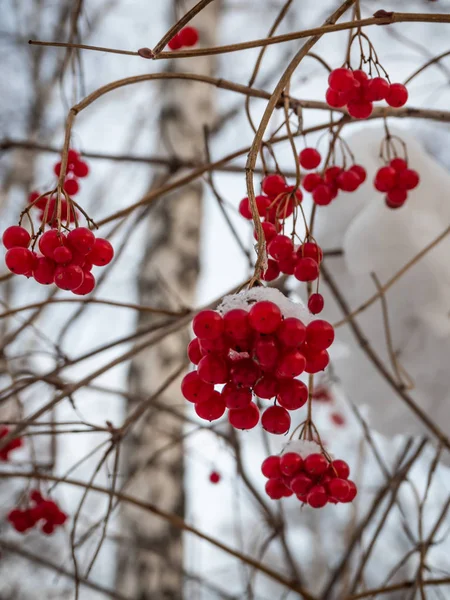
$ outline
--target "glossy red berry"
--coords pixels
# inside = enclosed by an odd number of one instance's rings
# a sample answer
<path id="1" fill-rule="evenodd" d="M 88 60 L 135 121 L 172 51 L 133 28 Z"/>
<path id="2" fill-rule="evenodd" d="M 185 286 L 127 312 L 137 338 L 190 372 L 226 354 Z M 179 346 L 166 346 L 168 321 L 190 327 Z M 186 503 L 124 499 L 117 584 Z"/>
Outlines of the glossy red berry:
<path id="1" fill-rule="evenodd" d="M 233 339 L 241 339 L 249 336 L 251 332 L 249 324 L 248 312 L 242 309 L 233 309 L 224 314 L 223 319 L 223 330 L 227 336 Z"/>
<path id="2" fill-rule="evenodd" d="M 290 255 L 293 251 L 293 245 L 292 241 L 288 236 L 282 235 L 276 235 L 268 245 L 268 251 L 271 256 L 276 259 L 281 259 Z"/>
<path id="3" fill-rule="evenodd" d="M 201 339 L 213 340 L 219 337 L 224 332 L 224 322 L 220 314 L 213 310 L 203 310 L 194 317 L 192 324 L 193 330 L 196 336 Z"/>
<path id="4" fill-rule="evenodd" d="M 77 295 L 86 295 L 92 291 L 95 287 L 96 282 L 94 276 L 88 271 L 84 270 L 84 278 L 82 284 L 78 287 L 72 290 L 73 293 Z"/>
<path id="5" fill-rule="evenodd" d="M 389 86 L 389 89 L 386 95 L 386 101 L 388 105 L 392 107 L 397 108 L 401 107 L 405 105 L 408 99 L 408 91 L 406 87 L 402 84 L 398 83 L 394 83 Z"/>
<path id="6" fill-rule="evenodd" d="M 198 364 L 198 367 L 197 371 L 200 378 L 207 383 L 215 384 L 226 383 L 228 380 L 228 366 L 224 359 L 213 354 L 208 354 L 202 358 Z"/>
<path id="7" fill-rule="evenodd" d="M 72 253 L 70 249 L 68 247 L 64 246 L 59 246 L 54 250 L 53 255 L 53 259 L 56 263 L 61 264 L 65 264 L 71 261 L 72 259 Z"/>
<path id="8" fill-rule="evenodd" d="M 364 167 L 360 165 L 356 164 L 355 164 L 350 167 L 349 171 L 350 171 L 354 173 L 359 177 L 360 181 L 360 185 L 366 180 L 367 174 L 367 173 Z"/>
<path id="9" fill-rule="evenodd" d="M 287 433 L 289 430 L 291 422 L 291 418 L 287 410 L 280 406 L 275 405 L 267 408 L 263 413 L 261 419 L 261 423 L 263 428 L 270 433 L 279 435 Z"/>
<path id="10" fill-rule="evenodd" d="M 280 351 L 279 346 L 275 338 L 269 336 L 265 336 L 256 340 L 254 344 L 254 357 L 261 367 L 270 369 L 274 368 L 279 357 Z"/>
<path id="11" fill-rule="evenodd" d="M 296 410 L 304 406 L 308 398 L 308 388 L 303 382 L 297 379 L 279 379 L 277 401 L 281 406 L 288 410 Z"/>
<path id="12" fill-rule="evenodd" d="M 263 272 L 262 277 L 263 280 L 269 282 L 275 280 L 280 274 L 280 268 L 278 262 L 274 260 L 269 258 L 268 260 L 268 264 L 267 269 Z"/>
<path id="13" fill-rule="evenodd" d="M 396 157 L 390 161 L 390 166 L 398 172 L 404 171 L 408 166 L 407 162 L 404 159 Z"/>
<path id="14" fill-rule="evenodd" d="M 55 274 L 54 279 L 55 283 L 59 288 L 67 291 L 71 291 L 76 289 L 82 285 L 84 278 L 84 273 L 82 268 L 76 265 L 70 264 L 66 266 L 57 266 L 55 270 Z"/>
<path id="15" fill-rule="evenodd" d="M 223 416 L 225 412 L 226 408 L 225 403 L 221 395 L 218 391 L 213 391 L 210 397 L 206 401 L 195 404 L 195 410 L 198 416 L 203 419 L 210 421 L 216 420 Z"/>
<path id="16" fill-rule="evenodd" d="M 201 359 L 202 358 L 202 354 L 198 338 L 194 338 L 189 344 L 187 350 L 187 354 L 189 359 L 193 364 L 197 365 Z"/>
<path id="17" fill-rule="evenodd" d="M 298 261 L 298 254 L 294 251 L 289 254 L 289 255 L 279 259 L 278 264 L 280 271 L 285 274 L 289 275 L 293 274 Z"/>
<path id="18" fill-rule="evenodd" d="M 266 458 L 263 462 L 261 466 L 261 470 L 263 475 L 268 479 L 273 478 L 281 478 L 282 474 L 280 468 L 280 457 L 274 455 Z"/>
<path id="19" fill-rule="evenodd" d="M 35 264 L 35 258 L 33 254 L 29 249 L 22 247 L 13 247 L 6 252 L 5 259 L 5 263 L 8 269 L 12 272 L 19 275 L 24 275 L 31 272 Z"/>
<path id="20" fill-rule="evenodd" d="M 407 198 L 407 191 L 403 189 L 396 188 L 391 190 L 387 193 L 386 198 L 390 205 L 401 207 L 405 202 Z"/>
<path id="21" fill-rule="evenodd" d="M 265 217 L 268 209 L 271 203 L 271 201 L 268 197 L 263 195 L 260 195 L 255 197 L 255 201 L 257 208 L 258 213 L 261 217 Z"/>
<path id="22" fill-rule="evenodd" d="M 228 418 L 231 425 L 237 429 L 246 430 L 252 429 L 258 424 L 259 420 L 259 410 L 257 406 L 252 401 L 248 406 L 242 409 L 233 409 L 229 410 L 228 414 Z"/>
<path id="23" fill-rule="evenodd" d="M 344 107 L 347 103 L 349 98 L 348 97 L 348 93 L 344 92 L 338 92 L 332 88 L 328 88 L 325 95 L 325 99 L 328 105 L 333 108 L 340 108 Z"/>
<path id="24" fill-rule="evenodd" d="M 253 305 L 249 313 L 249 322 L 252 329 L 260 333 L 268 334 L 269 333 L 273 333 L 279 326 L 282 320 L 282 314 L 280 308 L 272 302 L 268 301 L 260 301 Z"/>
<path id="25" fill-rule="evenodd" d="M 278 377 L 285 377 L 292 378 L 296 377 L 302 373 L 305 369 L 306 364 L 306 360 L 304 356 L 297 350 L 292 350 L 282 354 L 278 363 L 276 372 Z"/>
<path id="26" fill-rule="evenodd" d="M 239 409 L 244 408 L 248 406 L 252 400 L 252 392 L 251 388 L 239 387 L 233 383 L 229 382 L 223 387 L 221 394 L 227 408 L 232 409 Z"/>
<path id="27" fill-rule="evenodd" d="M 216 471 L 212 471 L 209 476 L 209 479 L 211 483 L 215 484 L 219 483 L 221 478 L 220 474 Z"/>
<path id="28" fill-rule="evenodd" d="M 366 96 L 367 100 L 372 101 L 380 101 L 385 99 L 389 91 L 390 86 L 388 81 L 381 77 L 373 77 L 369 82 L 367 87 Z"/>
<path id="29" fill-rule="evenodd" d="M 267 221 L 263 223 L 262 224 L 262 228 L 263 230 L 266 243 L 269 243 L 277 234 L 277 229 L 274 224 Z M 254 235 L 255 239 L 258 239 L 256 231 L 255 230 Z"/>
<path id="30" fill-rule="evenodd" d="M 349 487 L 349 491 L 348 495 L 345 500 L 342 500 L 342 502 L 347 503 L 351 502 L 356 497 L 357 493 L 357 488 L 354 482 L 350 480 L 347 481 Z"/>
<path id="31" fill-rule="evenodd" d="M 308 307 L 311 313 L 314 314 L 318 314 L 323 310 L 324 306 L 324 299 L 321 293 L 312 293 L 308 300 Z"/>
<path id="32" fill-rule="evenodd" d="M 313 190 L 312 195 L 313 200 L 316 204 L 320 206 L 324 206 L 330 204 L 332 200 L 332 194 L 329 187 L 324 184 L 320 184 Z"/>
<path id="33" fill-rule="evenodd" d="M 314 259 L 319 265 L 323 258 L 323 254 L 322 250 L 318 245 L 313 242 L 305 242 L 298 248 L 297 252 L 299 257 L 306 257 Z"/>
<path id="34" fill-rule="evenodd" d="M 78 227 L 68 233 L 67 238 L 68 243 L 70 247 L 78 252 L 83 255 L 87 255 L 94 248 L 95 240 L 96 242 L 95 236 L 92 231 L 84 227 Z"/>
<path id="35" fill-rule="evenodd" d="M 310 173 L 306 175 L 305 176 L 302 182 L 302 184 L 304 189 L 309 192 L 313 192 L 317 187 L 323 183 L 321 176 L 316 173 Z"/>
<path id="36" fill-rule="evenodd" d="M 31 237 L 27 230 L 20 226 L 10 226 L 5 230 L 3 234 L 2 239 L 3 244 L 6 249 L 10 249 L 15 247 L 19 247 L 28 248 L 30 243 Z"/>
<path id="37" fill-rule="evenodd" d="M 397 171 L 389 166 L 381 167 L 376 173 L 374 182 L 376 190 L 383 192 L 389 191 L 395 187 L 397 179 Z"/>
<path id="38" fill-rule="evenodd" d="M 326 458 L 321 454 L 317 453 L 313 453 L 308 456 L 304 459 L 304 470 L 310 475 L 318 476 L 323 474 L 327 471 L 328 467 L 328 462 Z"/>
<path id="39" fill-rule="evenodd" d="M 190 26 L 185 26 L 178 34 L 179 39 L 182 46 L 189 47 L 195 46 L 199 40 L 199 34 L 196 28 Z"/>
<path id="40" fill-rule="evenodd" d="M 319 274 L 319 265 L 314 259 L 307 257 L 304 258 L 300 258 L 295 269 L 294 274 L 295 278 L 300 281 L 305 282 L 309 281 L 313 281 L 318 278 Z"/>
<path id="41" fill-rule="evenodd" d="M 292 491 L 297 495 L 301 495 L 305 494 L 310 490 L 313 485 L 313 480 L 304 473 L 300 472 L 301 473 L 296 474 L 291 481 L 290 486 Z"/>
<path id="42" fill-rule="evenodd" d="M 77 177 L 83 178 L 89 175 L 89 168 L 87 164 L 83 161 L 79 160 L 74 163 L 73 173 Z"/>
<path id="43" fill-rule="evenodd" d="M 326 505 L 328 501 L 328 497 L 326 491 L 324 487 L 320 485 L 316 485 L 310 489 L 307 495 L 307 501 L 308 505 L 314 508 L 320 508 Z"/>
<path id="44" fill-rule="evenodd" d="M 306 327 L 300 320 L 294 317 L 290 317 L 283 320 L 276 333 L 277 336 L 284 346 L 295 348 L 299 347 L 304 342 L 306 335 Z"/>
<path id="45" fill-rule="evenodd" d="M 43 285 L 48 285 L 54 283 L 54 274 L 56 266 L 54 262 L 50 259 L 46 257 L 39 257 L 33 270 L 33 276 L 35 280 L 39 283 Z"/>
<path id="46" fill-rule="evenodd" d="M 252 218 L 252 214 L 250 209 L 250 205 L 248 197 L 244 197 L 240 202 L 239 207 L 239 213 L 245 218 L 249 220 L 253 219 Z"/>
<path id="47" fill-rule="evenodd" d="M 416 170 L 406 168 L 399 173 L 398 178 L 398 186 L 402 189 L 407 190 L 411 190 L 417 187 L 420 181 L 419 175 Z"/>
<path id="48" fill-rule="evenodd" d="M 271 499 L 278 500 L 284 497 L 287 497 L 293 494 L 285 485 L 281 480 L 277 479 L 270 479 L 266 482 L 265 489 L 266 493 Z"/>
<path id="49" fill-rule="evenodd" d="M 51 230 L 46 232 L 40 237 L 38 245 L 40 250 L 42 254 L 48 258 L 53 259 L 53 254 L 55 249 L 65 244 L 66 240 L 65 235 L 60 233 L 56 230 Z"/>
<path id="50" fill-rule="evenodd" d="M 105 239 L 101 238 L 96 238 L 92 249 L 87 256 L 87 258 L 93 265 L 100 266 L 104 266 L 110 263 L 114 255 L 114 251 L 113 247 L 109 241 Z"/>
<path id="51" fill-rule="evenodd" d="M 67 179 L 64 184 L 63 187 L 66 192 L 70 196 L 77 194 L 79 190 L 79 185 L 77 180 L 75 179 Z"/>
<path id="52" fill-rule="evenodd" d="M 308 170 L 312 170 L 319 166 L 321 159 L 321 154 L 315 149 L 309 147 L 304 149 L 300 152 L 299 159 L 300 165 L 304 168 Z"/>
<path id="53" fill-rule="evenodd" d="M 353 118 L 360 119 L 365 119 L 369 117 L 372 113 L 373 109 L 373 104 L 368 100 L 361 100 L 357 101 L 349 101 L 347 108 L 349 113 Z"/>
<path id="54" fill-rule="evenodd" d="M 256 363 L 250 358 L 243 358 L 236 361 L 231 364 L 230 375 L 230 380 L 238 386 L 249 387 L 253 386 L 261 375 L 260 369 Z"/>
<path id="55" fill-rule="evenodd" d="M 275 377 L 269 374 L 265 374 L 256 383 L 253 388 L 254 392 L 259 398 L 266 399 L 270 399 L 276 396 L 279 390 L 279 380 Z"/>
<path id="56" fill-rule="evenodd" d="M 190 402 L 195 403 L 204 402 L 210 398 L 214 390 L 213 385 L 205 382 L 201 379 L 196 371 L 193 371 L 185 375 L 181 383 L 181 391 L 184 397 Z"/>
<path id="57" fill-rule="evenodd" d="M 316 351 L 324 350 L 330 347 L 335 337 L 333 326 L 326 321 L 319 319 L 313 321 L 306 326 L 306 342 L 310 348 Z"/>
<path id="58" fill-rule="evenodd" d="M 340 189 L 347 192 L 353 192 L 360 186 L 361 180 L 357 173 L 351 170 L 341 172 L 336 181 L 339 188 Z"/>
<path id="59" fill-rule="evenodd" d="M 280 469 L 283 475 L 288 477 L 292 477 L 296 473 L 302 468 L 303 462 L 301 456 L 296 453 L 292 452 L 287 452 L 280 457 Z"/>
<path id="60" fill-rule="evenodd" d="M 313 354 L 313 353 L 309 354 L 306 358 L 305 372 L 311 374 L 317 373 L 324 370 L 328 366 L 329 362 L 329 353 L 325 350 L 321 351 Z"/>
<path id="61" fill-rule="evenodd" d="M 182 46 L 182 42 L 180 38 L 179 33 L 178 33 L 173 37 L 171 39 L 168 43 L 168 47 L 172 50 L 176 50 L 181 48 Z"/>
<path id="62" fill-rule="evenodd" d="M 344 68 L 333 69 L 328 78 L 329 87 L 338 92 L 348 92 L 353 89 L 355 83 L 355 79 L 352 71 L 348 69 Z"/>
<path id="63" fill-rule="evenodd" d="M 345 502 L 350 493 L 350 485 L 345 479 L 335 478 L 328 482 L 328 489 L 330 494 L 340 502 Z"/>
<path id="64" fill-rule="evenodd" d="M 272 174 L 265 177 L 262 182 L 262 191 L 267 195 L 272 197 L 277 196 L 285 191 L 286 187 L 286 183 L 284 178 L 280 175 L 276 174 Z"/>

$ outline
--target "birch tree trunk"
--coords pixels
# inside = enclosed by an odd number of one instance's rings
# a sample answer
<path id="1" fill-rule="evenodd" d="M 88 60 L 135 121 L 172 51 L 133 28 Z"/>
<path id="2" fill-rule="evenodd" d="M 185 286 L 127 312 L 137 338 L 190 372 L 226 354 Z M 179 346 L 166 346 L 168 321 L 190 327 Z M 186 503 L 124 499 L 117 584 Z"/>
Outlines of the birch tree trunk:
<path id="1" fill-rule="evenodd" d="M 160 200 L 147 216 L 147 242 L 138 280 L 140 304 L 168 308 L 179 308 L 179 297 L 186 306 L 193 303 L 199 269 L 199 249 L 202 195 L 202 185 L 196 182 Z M 181 532 L 162 520 L 124 506 L 122 513 L 123 535 L 132 540 L 130 546 L 120 550 L 117 574 L 117 589 L 137 600 L 181 599 L 183 595 L 183 549 Z M 124 441 L 124 475 L 130 480 L 128 491 L 136 497 L 153 502 L 171 512 L 183 516 L 184 509 L 182 421 L 165 412 L 150 409 Z M 212 123 L 214 108 L 214 88 L 188 81 L 163 81 L 160 90 L 162 101 L 158 137 L 161 141 L 159 148 L 160 153 L 198 161 L 204 154 L 203 127 Z M 186 356 L 187 331 L 185 330 L 139 354 L 130 365 L 129 382 L 132 393 L 147 397 L 178 368 Z M 213 45 L 218 13 L 217 0 L 200 13 L 195 20 L 202 44 Z M 212 75 L 215 63 L 211 56 L 177 61 L 173 70 Z M 181 406 L 183 401 L 179 389 L 181 378 L 177 378 L 159 400 L 168 406 Z M 141 312 L 137 326 L 145 326 L 151 323 L 152 315 Z M 155 175 L 153 186 L 167 180 L 168 173 Z M 191 7 L 195 2 L 183 4 L 184 11 Z M 132 401 L 127 408 L 133 409 Z"/>

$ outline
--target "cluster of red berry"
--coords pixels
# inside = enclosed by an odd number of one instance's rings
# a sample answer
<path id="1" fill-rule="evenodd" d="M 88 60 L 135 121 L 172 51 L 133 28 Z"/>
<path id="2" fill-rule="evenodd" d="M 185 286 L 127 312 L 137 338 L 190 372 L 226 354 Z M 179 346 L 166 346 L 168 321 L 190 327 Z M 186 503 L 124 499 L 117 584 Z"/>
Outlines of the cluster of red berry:
<path id="1" fill-rule="evenodd" d="M 357 488 L 353 481 L 349 480 L 350 470 L 348 464 L 342 460 L 335 460 L 331 461 L 320 451 L 320 447 L 316 446 L 319 452 L 310 453 L 303 457 L 297 452 L 291 451 L 285 452 L 280 456 L 276 455 L 270 456 L 264 460 L 261 467 L 262 473 L 268 480 L 265 487 L 266 492 L 269 497 L 276 500 L 294 495 L 302 502 L 314 508 L 321 508 L 327 504 L 348 503 L 352 501 L 357 494 Z M 290 447 L 303 442 L 294 442 Z"/>
<path id="2" fill-rule="evenodd" d="M 273 281 L 281 272 L 288 275 L 293 275 L 297 280 L 302 282 L 313 281 L 317 279 L 319 275 L 319 266 L 323 258 L 323 253 L 320 247 L 313 242 L 305 242 L 298 246 L 294 246 L 292 239 L 286 235 L 277 234 L 272 238 L 266 239 L 268 252 L 271 257 L 268 261 L 268 267 L 262 277 L 266 281 Z"/>
<path id="3" fill-rule="evenodd" d="M 319 173 L 309 173 L 305 175 L 302 182 L 303 188 L 308 192 L 312 194 L 312 198 L 315 204 L 322 206 L 330 204 L 332 200 L 337 197 L 339 190 L 347 192 L 355 192 L 365 180 L 367 175 L 365 169 L 361 165 L 355 164 L 347 169 L 337 166 L 331 166 L 325 169 L 323 176 Z M 306 148 L 299 154 L 299 160 L 302 167 L 308 170 L 317 168 L 321 161 L 321 156 L 319 152 L 313 148 Z"/>
<path id="4" fill-rule="evenodd" d="M 388 207 L 394 209 L 401 207 L 405 202 L 408 195 L 408 191 L 412 190 L 418 186 L 420 179 L 418 172 L 409 168 L 406 160 L 399 158 L 393 158 L 388 165 L 380 168 L 375 175 L 374 184 L 375 188 L 381 192 L 386 193 L 385 202 Z"/>
<path id="5" fill-rule="evenodd" d="M 190 26 L 186 26 L 177 33 L 168 43 L 169 48 L 172 50 L 176 50 L 180 49 L 184 47 L 192 47 L 196 45 L 199 39 L 199 34 L 197 29 Z"/>
<path id="6" fill-rule="evenodd" d="M 193 320 L 193 329 L 196 336 L 189 344 L 188 357 L 198 368 L 184 377 L 181 387 L 184 397 L 195 404 L 195 410 L 200 417 L 211 421 L 220 418 L 228 407 L 228 418 L 231 425 L 238 429 L 252 429 L 259 421 L 259 409 L 253 401 L 253 394 L 262 399 L 276 398 L 277 403 L 264 410 L 261 420 L 264 429 L 273 434 L 284 434 L 291 428 L 289 410 L 296 410 L 306 403 L 308 396 L 307 386 L 297 378 L 302 372 L 315 373 L 326 368 L 330 359 L 327 350 L 334 340 L 334 329 L 327 321 L 313 320 L 306 327 L 300 319 L 293 317 L 284 318 L 279 306 L 273 302 L 262 300 L 253 304 L 249 310 L 231 309 L 222 316 L 218 311 L 208 310 L 201 311 Z M 225 384 L 221 392 L 213 389 L 215 384 Z"/>
<path id="7" fill-rule="evenodd" d="M 48 499 L 44 499 L 39 491 L 35 490 L 30 493 L 30 502 L 31 506 L 23 510 L 17 508 L 10 511 L 7 518 L 17 532 L 23 533 L 32 528 L 40 522 L 42 523 L 41 530 L 44 534 L 52 535 L 56 527 L 61 526 L 66 522 L 67 516 L 58 506 L 53 500 Z"/>
<path id="8" fill-rule="evenodd" d="M 373 112 L 373 102 L 385 100 L 388 105 L 395 108 L 403 107 L 408 99 L 408 90 L 403 84 L 397 83 L 390 84 L 387 80 L 381 77 L 371 77 L 361 70 L 353 70 L 346 68 L 333 69 L 328 78 L 328 88 L 326 94 L 326 101 L 331 108 L 341 108 L 345 106 L 352 117 L 359 119 L 367 119 Z"/>
<path id="9" fill-rule="evenodd" d="M 2 239 L 3 244 L 7 250 L 5 257 L 5 263 L 9 270 L 15 274 L 33 278 L 39 283 L 45 285 L 54 283 L 61 289 L 71 291 L 77 295 L 84 295 L 89 293 L 95 288 L 95 279 L 91 271 L 94 266 L 105 266 L 112 260 L 114 253 L 113 247 L 106 239 L 96 238 L 93 232 L 86 228 L 79 227 L 70 231 L 67 235 L 54 229 L 44 232 L 39 239 L 39 248 L 41 255 L 29 249 L 31 237 L 27 230 L 20 226 L 11 226 L 4 231 Z"/>
<path id="10" fill-rule="evenodd" d="M 5 461 L 9 460 L 9 456 L 10 452 L 14 450 L 23 446 L 23 442 L 22 438 L 16 438 L 12 440 L 5 446 L 0 450 L 0 461 Z M 0 426 L 0 440 L 5 437 L 9 432 L 9 428 L 5 426 Z"/>

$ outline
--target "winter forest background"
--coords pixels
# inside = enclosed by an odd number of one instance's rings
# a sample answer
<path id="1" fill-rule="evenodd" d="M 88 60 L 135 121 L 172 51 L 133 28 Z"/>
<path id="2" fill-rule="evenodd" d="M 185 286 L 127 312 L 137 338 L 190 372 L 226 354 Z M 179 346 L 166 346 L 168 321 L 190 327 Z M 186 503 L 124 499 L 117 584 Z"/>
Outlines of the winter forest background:
<path id="1" fill-rule="evenodd" d="M 2 0 L 0 28 L 1 101 L 0 122 L 0 190 L 1 230 L 16 223 L 31 191 L 55 187 L 54 165 L 60 158 L 68 109 L 105 84 L 124 78 L 148 74 L 186 73 L 215 78 L 216 86 L 168 75 L 113 90 L 77 114 L 69 144 L 82 154 L 91 169 L 76 198 L 116 249 L 113 262 L 96 273 L 97 287 L 89 296 L 76 296 L 0 269 L 0 425 L 22 437 L 23 445 L 0 464 L 0 600 L 117 598 L 121 600 L 218 599 L 450 599 L 450 479 L 450 272 L 449 36 L 450 4 L 445 0 L 321 0 L 148 0 Z M 338 22 L 371 18 L 378 10 L 385 25 L 370 23 L 363 28 L 393 82 L 408 82 L 409 99 L 405 109 L 376 109 L 372 118 L 358 122 L 343 109 L 332 111 L 325 104 L 328 70 L 344 64 L 350 29 L 324 34 L 296 68 L 282 96 L 303 101 L 275 109 L 263 139 L 285 136 L 284 141 L 266 145 L 256 164 L 253 181 L 257 195 L 265 172 L 281 171 L 293 186 L 297 177 L 294 150 L 315 145 L 325 157 L 331 139 L 328 124 L 343 119 L 340 134 L 367 173 L 367 181 L 353 194 L 343 192 L 328 206 L 318 206 L 313 234 L 325 253 L 319 284 L 326 303 L 322 317 L 337 326 L 329 367 L 314 378 L 327 397 L 313 401 L 314 421 L 331 453 L 348 461 L 359 492 L 353 503 L 314 510 L 289 498 L 274 502 L 265 495 L 260 466 L 264 458 L 281 450 L 288 437 L 269 435 L 260 428 L 238 433 L 225 417 L 210 424 L 198 417 L 180 393 L 180 380 L 190 365 L 186 353 L 193 311 L 217 303 L 252 277 L 256 256 L 252 227 L 237 211 L 246 194 L 246 160 L 270 98 L 290 61 L 311 36 L 264 45 L 266 38 L 320 27 L 343 3 L 348 8 Z M 389 210 L 371 183 L 381 164 L 379 150 L 387 125 L 391 134 L 406 142 L 409 165 L 420 173 L 420 183 L 400 210 Z M 34 529 L 23 535 L 14 531 L 6 516 L 37 485 L 67 513 L 69 520 L 49 537 Z M 190 57 L 146 60 L 136 50 L 155 47 L 172 26 L 195 6 L 202 9 L 191 19 L 201 38 Z M 289 276 L 270 282 L 295 301 L 307 301 L 307 286 Z M 238 44 L 263 39 L 261 45 L 230 52 L 196 54 L 196 49 Z M 131 51 L 125 54 L 76 48 L 75 43 Z M 305 408 L 292 413 L 292 431 L 305 417 Z M 29 40 L 66 42 L 66 46 L 27 45 Z M 309 220 L 312 201 L 307 193 L 302 206 Z M 351 56 L 358 69 L 359 51 L 355 42 Z M 212 471 L 221 474 L 219 483 L 209 481 Z"/>

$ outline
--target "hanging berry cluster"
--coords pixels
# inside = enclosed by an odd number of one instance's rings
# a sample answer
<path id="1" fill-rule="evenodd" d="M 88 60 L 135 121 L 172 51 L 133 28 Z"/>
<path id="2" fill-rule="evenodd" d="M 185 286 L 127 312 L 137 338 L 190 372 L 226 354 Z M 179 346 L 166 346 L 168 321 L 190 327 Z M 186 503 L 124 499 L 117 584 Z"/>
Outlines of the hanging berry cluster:
<path id="1" fill-rule="evenodd" d="M 63 187 L 65 197 L 57 199 L 57 189 L 43 194 L 32 192 L 29 198 L 29 205 L 23 212 L 18 226 L 10 226 L 3 232 L 2 241 L 7 251 L 5 257 L 6 266 L 14 274 L 33 278 L 42 285 L 56 284 L 60 289 L 71 291 L 77 295 L 86 295 L 95 288 L 95 278 L 91 271 L 94 266 L 104 266 L 110 263 L 114 254 L 113 248 L 108 240 L 96 237 L 90 229 L 78 226 L 77 206 L 71 198 L 79 189 L 77 178 L 87 176 L 89 172 L 88 166 L 74 150 L 69 150 L 67 172 Z M 35 235 L 31 213 L 35 207 L 39 212 L 38 217 L 42 224 Z M 32 228 L 32 235 L 21 224 L 26 213 Z M 53 171 L 59 176 L 62 163 L 58 162 Z M 50 230 L 44 231 L 45 224 L 50 225 Z M 40 253 L 34 251 L 37 242 Z M 75 223 L 75 228 L 70 229 L 70 223 Z M 60 230 L 65 229 L 66 233 Z"/>
<path id="2" fill-rule="evenodd" d="M 45 499 L 38 490 L 34 490 L 30 493 L 29 506 L 24 509 L 16 508 L 10 511 L 7 518 L 16 531 L 20 533 L 24 533 L 38 525 L 41 525 L 40 531 L 48 535 L 53 534 L 56 528 L 63 525 L 67 521 L 67 516 L 58 506 L 56 502 L 50 499 Z"/>
<path id="3" fill-rule="evenodd" d="M 406 160 L 396 157 L 389 161 L 387 165 L 379 169 L 376 174 L 374 180 L 374 187 L 381 192 L 386 193 L 385 202 L 389 208 L 394 209 L 401 207 L 407 201 L 408 192 L 416 188 L 420 182 L 420 178 L 418 172 L 409 168 Z"/>
<path id="4" fill-rule="evenodd" d="M 289 412 L 301 408 L 308 400 L 308 387 L 296 378 L 303 373 L 316 373 L 326 368 L 330 359 L 327 350 L 334 340 L 334 329 L 327 321 L 314 320 L 305 325 L 301 319 L 289 315 L 289 308 L 283 311 L 281 306 L 293 305 L 277 290 L 258 288 L 237 295 L 234 299 L 240 301 L 242 308 L 232 308 L 219 311 L 207 310 L 199 312 L 193 321 L 193 329 L 196 336 L 189 344 L 188 357 L 198 368 L 184 377 L 181 387 L 184 397 L 195 404 L 195 410 L 201 418 L 211 421 L 218 419 L 228 410 L 228 420 L 233 427 L 244 430 L 254 428 L 259 423 L 260 411 L 253 399 L 254 395 L 263 400 L 275 399 L 275 403 L 263 411 L 261 422 L 263 429 L 274 434 L 283 434 L 289 431 L 291 420 Z M 281 299 L 278 303 L 263 299 L 268 296 Z M 215 390 L 214 385 L 225 384 L 221 391 Z M 254 302 L 247 305 L 244 299 L 250 299 Z M 225 299 L 223 306 L 227 307 L 229 300 Z"/>
<path id="5" fill-rule="evenodd" d="M 265 491 L 270 498 L 275 500 L 295 495 L 300 502 L 305 503 L 314 508 L 321 508 L 328 503 L 351 503 L 357 494 L 357 488 L 353 481 L 349 480 L 350 470 L 348 464 L 342 460 L 331 460 L 318 444 L 312 441 L 297 440 L 287 444 L 281 456 L 275 455 L 270 456 L 263 461 L 261 468 L 262 473 L 268 480 L 265 486 Z"/>
<path id="6" fill-rule="evenodd" d="M 176 50 L 180 49 L 184 47 L 192 47 L 196 45 L 199 39 L 199 34 L 197 29 L 190 26 L 186 26 L 177 33 L 168 43 L 169 48 L 172 50 Z"/>
<path id="7" fill-rule="evenodd" d="M 0 461 L 5 462 L 9 460 L 9 454 L 14 450 L 19 448 L 23 446 L 23 439 L 19 437 L 12 440 L 5 446 L 0 450 Z M 5 437 L 6 437 L 9 432 L 9 428 L 5 426 L 0 426 L 0 440 Z"/>

